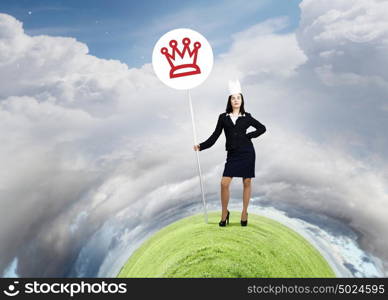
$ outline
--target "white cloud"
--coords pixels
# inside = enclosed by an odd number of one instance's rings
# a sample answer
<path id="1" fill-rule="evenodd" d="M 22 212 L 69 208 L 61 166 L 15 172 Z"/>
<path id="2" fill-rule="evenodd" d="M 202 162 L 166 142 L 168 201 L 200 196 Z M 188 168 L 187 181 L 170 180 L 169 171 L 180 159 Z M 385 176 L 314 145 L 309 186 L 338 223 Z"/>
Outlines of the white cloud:
<path id="1" fill-rule="evenodd" d="M 237 33 L 233 35 L 233 44 L 228 52 L 220 55 L 219 65 L 225 70 L 231 73 L 235 73 L 242 78 L 256 75 L 260 75 L 267 79 L 273 76 L 288 77 L 293 75 L 297 67 L 306 61 L 306 57 L 300 49 L 295 38 L 295 34 L 279 35 L 273 33 L 288 27 L 287 18 L 279 18 L 269 20 L 251 27 L 247 30 Z"/>
<path id="2" fill-rule="evenodd" d="M 155 227 L 154 222 L 165 213 L 181 215 L 180 208 L 192 205 L 200 198 L 186 94 L 164 87 L 154 75 L 150 63 L 139 69 L 130 69 L 120 61 L 100 59 L 88 54 L 88 46 L 72 38 L 26 35 L 20 22 L 5 14 L 0 14 L 0 138 L 6 142 L 0 150 L 1 170 L 0 193 L 1 197 L 0 266 L 2 271 L 17 257 L 18 264 L 15 272 L 21 276 L 63 276 L 80 267 L 69 265 L 68 261 L 92 261 L 93 269 L 81 270 L 79 274 L 97 274 L 99 265 L 104 263 L 104 254 L 122 238 L 134 237 L 129 230 L 135 229 L 138 234 Z M 353 42 L 329 28 L 330 21 L 347 16 L 352 7 L 347 1 L 337 1 L 329 7 L 321 2 L 304 1 L 301 5 L 302 21 L 296 35 L 278 33 L 288 24 L 285 18 L 269 20 L 234 35 L 230 50 L 216 59 L 213 73 L 202 86 L 192 91 L 199 142 L 208 137 L 215 126 L 216 116 L 223 111 L 226 103 L 227 81 L 233 74 L 241 77 L 248 110 L 267 127 L 267 132 L 255 142 L 257 161 L 253 195 L 262 194 L 275 203 L 281 201 L 340 219 L 360 233 L 362 246 L 387 261 L 388 246 L 386 240 L 388 224 L 386 220 L 387 172 L 385 129 L 388 125 L 383 100 L 386 93 L 382 26 L 377 37 L 364 43 Z M 200 154 L 207 194 L 217 197 L 225 154 L 223 135 L 214 147 Z M 130 218 L 127 232 L 110 232 L 111 236 L 102 235 L 97 247 L 95 260 L 91 259 L 83 246 L 113 218 Z M 357 64 L 371 48 L 374 54 L 361 65 Z M 232 194 L 237 197 L 240 191 L 234 188 L 238 183 L 234 180 Z M 340 12 L 337 17 L 327 11 L 334 8 Z"/>
<path id="3" fill-rule="evenodd" d="M 368 1 L 364 0 L 351 0 L 321 1 L 319 4 L 309 0 L 301 2 L 300 6 L 301 10 L 301 19 L 300 26 L 297 31 L 297 35 L 298 41 L 304 51 L 309 58 L 309 63 L 313 65 L 322 65 L 331 64 L 335 73 L 353 73 L 360 76 L 379 76 L 387 85 L 388 75 L 387 68 L 382 67 L 388 63 L 387 51 L 388 47 L 388 2 L 377 0 Z M 337 55 L 324 56 L 329 50 Z M 359 83 L 354 80 L 354 84 Z"/>

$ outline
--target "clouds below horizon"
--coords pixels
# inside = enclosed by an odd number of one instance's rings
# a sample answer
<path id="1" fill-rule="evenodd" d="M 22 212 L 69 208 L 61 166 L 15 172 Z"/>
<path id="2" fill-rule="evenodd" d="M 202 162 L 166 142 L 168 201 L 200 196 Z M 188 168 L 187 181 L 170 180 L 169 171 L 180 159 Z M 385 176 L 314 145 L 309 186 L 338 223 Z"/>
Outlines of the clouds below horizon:
<path id="1" fill-rule="evenodd" d="M 99 255 L 105 255 L 119 241 L 129 243 L 139 233 L 136 225 L 149 223 L 148 228 L 165 212 L 174 213 L 174 209 L 192 205 L 198 201 L 199 195 L 186 94 L 166 87 L 155 77 L 150 62 L 138 69 L 131 68 L 117 60 L 107 60 L 88 55 L 88 46 L 72 38 L 25 35 L 21 22 L 6 14 L 0 14 L 0 138 L 3 142 L 0 151 L 1 170 L 0 195 L 0 270 L 4 270 L 17 257 L 17 274 L 22 277 L 37 276 L 63 276 L 83 267 L 74 265 L 88 241 L 109 221 L 124 216 L 131 220 L 126 232 L 112 232 L 112 237 L 102 237 Z M 296 33 L 280 33 L 287 25 L 287 19 L 282 17 L 265 21 L 235 34 L 230 49 L 216 58 L 212 73 L 206 82 L 192 91 L 199 142 L 205 140 L 215 127 L 216 117 L 224 109 L 226 102 L 226 83 L 231 74 L 238 76 L 242 83 L 247 110 L 267 127 L 267 132 L 254 142 L 257 155 L 252 195 L 261 195 L 273 203 L 284 203 L 329 216 L 345 223 L 360 234 L 360 247 L 383 259 L 388 273 L 388 227 L 387 214 L 388 144 L 384 131 L 388 125 L 386 53 L 388 30 L 380 1 L 336 1 L 329 5 L 306 0 L 301 3 L 301 23 Z M 216 145 L 200 154 L 206 192 L 213 196 L 219 194 L 219 183 L 226 154 L 224 150 L 225 139 L 222 135 Z M 366 36 L 349 22 L 361 19 L 377 29 L 374 36 Z M 235 179 L 230 194 L 237 197 L 240 192 Z M 366 62 L 366 53 L 373 53 Z"/>

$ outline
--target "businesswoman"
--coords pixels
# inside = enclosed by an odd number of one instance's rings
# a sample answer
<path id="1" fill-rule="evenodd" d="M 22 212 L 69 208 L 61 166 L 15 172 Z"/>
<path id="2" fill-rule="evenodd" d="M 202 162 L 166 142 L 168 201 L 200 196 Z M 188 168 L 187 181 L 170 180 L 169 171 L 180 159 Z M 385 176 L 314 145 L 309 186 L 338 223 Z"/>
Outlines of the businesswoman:
<path id="1" fill-rule="evenodd" d="M 242 93 L 234 93 L 229 95 L 226 108 L 226 112 L 220 114 L 217 123 L 215 130 L 207 140 L 193 147 L 195 151 L 201 151 L 211 147 L 216 141 L 224 129 L 226 140 L 225 148 L 227 152 L 227 157 L 221 181 L 221 199 L 222 209 L 221 220 L 218 226 L 225 226 L 227 221 L 229 225 L 229 212 L 227 208 L 229 200 L 229 187 L 233 177 L 241 177 L 243 182 L 243 207 L 241 215 L 241 226 L 246 226 L 248 221 L 248 214 L 247 210 L 251 194 L 251 179 L 255 177 L 255 150 L 251 139 L 259 136 L 266 131 L 266 127 L 258 121 L 249 113 L 244 110 L 244 99 Z M 247 133 L 245 131 L 252 125 L 257 130 Z"/>

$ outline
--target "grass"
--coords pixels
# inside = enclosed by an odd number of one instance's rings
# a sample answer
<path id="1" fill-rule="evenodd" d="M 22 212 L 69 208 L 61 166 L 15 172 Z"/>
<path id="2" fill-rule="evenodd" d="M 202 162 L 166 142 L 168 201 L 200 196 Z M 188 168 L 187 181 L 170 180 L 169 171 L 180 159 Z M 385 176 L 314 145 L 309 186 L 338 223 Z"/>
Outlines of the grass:
<path id="1" fill-rule="evenodd" d="M 230 211 L 230 223 L 225 227 L 218 227 L 220 212 L 208 212 L 208 224 L 205 223 L 203 214 L 194 215 L 180 220 L 167 226 L 145 241 L 131 256 L 120 271 L 117 277 L 160 277 L 183 277 L 254 278 L 283 277 L 335 277 L 334 273 L 324 258 L 309 242 L 296 232 L 274 220 L 250 213 L 247 227 L 240 226 L 240 212 Z"/>

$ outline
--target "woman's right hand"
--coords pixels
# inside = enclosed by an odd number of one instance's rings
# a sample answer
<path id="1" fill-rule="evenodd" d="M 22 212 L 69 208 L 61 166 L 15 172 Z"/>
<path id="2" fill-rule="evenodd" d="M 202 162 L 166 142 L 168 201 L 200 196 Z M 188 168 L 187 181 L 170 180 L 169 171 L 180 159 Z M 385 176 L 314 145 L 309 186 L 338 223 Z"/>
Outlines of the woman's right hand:
<path id="1" fill-rule="evenodd" d="M 198 144 L 199 145 L 194 145 L 193 147 L 194 151 L 200 151 L 200 145 Z"/>

